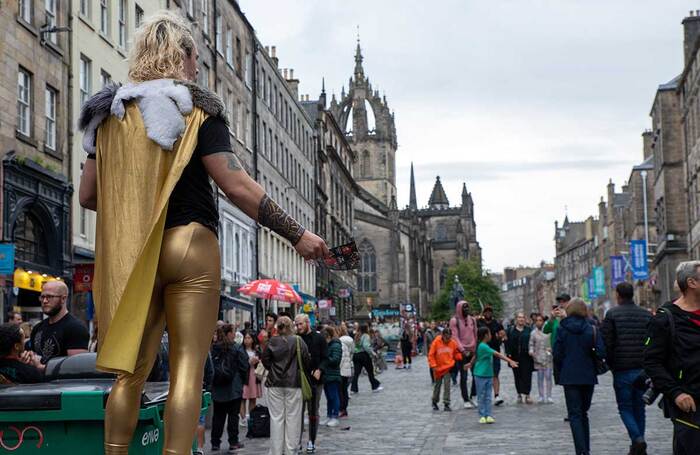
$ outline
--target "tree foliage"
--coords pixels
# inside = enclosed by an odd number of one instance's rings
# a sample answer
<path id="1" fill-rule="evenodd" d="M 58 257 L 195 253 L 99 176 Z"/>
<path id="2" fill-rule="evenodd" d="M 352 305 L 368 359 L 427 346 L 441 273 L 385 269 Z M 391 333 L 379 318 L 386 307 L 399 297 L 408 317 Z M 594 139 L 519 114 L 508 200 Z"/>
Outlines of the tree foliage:
<path id="1" fill-rule="evenodd" d="M 477 261 L 462 261 L 448 269 L 445 283 L 432 307 L 430 318 L 434 320 L 448 320 L 453 314 L 451 298 L 454 281 L 456 275 L 464 290 L 464 298 L 470 305 L 472 312 L 480 313 L 483 307 L 490 306 L 494 309 L 494 314 L 497 318 L 501 315 L 503 304 L 498 287 L 481 268 Z"/>

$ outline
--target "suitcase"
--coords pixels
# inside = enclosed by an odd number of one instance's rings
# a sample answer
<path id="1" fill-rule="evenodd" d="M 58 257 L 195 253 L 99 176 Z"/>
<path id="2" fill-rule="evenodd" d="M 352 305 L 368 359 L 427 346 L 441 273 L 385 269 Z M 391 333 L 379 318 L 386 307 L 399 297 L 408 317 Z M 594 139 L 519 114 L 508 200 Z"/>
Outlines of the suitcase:
<path id="1" fill-rule="evenodd" d="M 257 405 L 254 409 L 250 411 L 248 425 L 248 429 L 247 438 L 268 438 L 270 435 L 270 416 L 268 408 L 260 405 Z"/>

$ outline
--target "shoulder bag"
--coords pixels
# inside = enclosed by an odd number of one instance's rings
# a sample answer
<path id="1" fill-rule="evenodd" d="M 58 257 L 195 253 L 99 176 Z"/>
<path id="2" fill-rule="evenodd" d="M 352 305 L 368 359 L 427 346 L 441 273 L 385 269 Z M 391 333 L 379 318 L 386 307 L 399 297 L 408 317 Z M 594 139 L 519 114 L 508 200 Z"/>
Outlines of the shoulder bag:
<path id="1" fill-rule="evenodd" d="M 312 397 L 312 391 L 311 386 L 304 370 L 301 353 L 300 344 L 301 342 L 300 337 L 296 336 L 296 349 L 297 361 L 300 378 L 300 383 L 302 392 L 302 396 L 304 401 L 310 401 Z"/>
<path id="2" fill-rule="evenodd" d="M 602 375 L 609 371 L 609 367 L 605 359 L 601 357 L 598 353 L 596 348 L 597 344 L 597 329 L 595 326 L 591 326 L 593 333 L 593 344 L 591 350 L 591 355 L 593 359 L 597 376 L 598 375 Z"/>

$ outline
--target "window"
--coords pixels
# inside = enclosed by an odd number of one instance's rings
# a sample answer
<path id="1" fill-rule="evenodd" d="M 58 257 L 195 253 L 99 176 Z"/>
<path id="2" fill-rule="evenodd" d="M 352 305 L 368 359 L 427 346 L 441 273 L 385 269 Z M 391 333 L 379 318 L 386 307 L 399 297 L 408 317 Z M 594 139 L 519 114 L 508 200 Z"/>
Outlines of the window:
<path id="1" fill-rule="evenodd" d="M 221 33 L 222 29 L 222 16 L 217 11 L 215 22 L 215 48 L 221 55 L 222 51 Z"/>
<path id="2" fill-rule="evenodd" d="M 109 31 L 109 23 L 108 4 L 108 0 L 100 0 L 100 32 L 105 35 L 108 35 Z"/>
<path id="3" fill-rule="evenodd" d="M 84 16 L 89 17 L 90 15 L 90 5 L 92 1 L 93 0 L 80 0 L 80 14 Z"/>
<path id="4" fill-rule="evenodd" d="M 232 45 L 233 41 L 233 31 L 229 28 L 226 33 L 226 50 L 225 48 L 226 61 L 229 65 L 233 65 L 233 49 Z"/>
<path id="5" fill-rule="evenodd" d="M 208 14 L 209 8 L 209 0 L 201 0 L 202 23 L 202 29 L 204 34 L 209 35 L 209 16 L 208 18 L 209 12 Z"/>
<path id="6" fill-rule="evenodd" d="M 233 227 L 232 223 L 228 220 L 226 220 L 225 225 L 225 241 L 224 258 L 225 270 L 229 271 L 229 274 L 233 269 Z"/>
<path id="7" fill-rule="evenodd" d="M 441 223 L 437 225 L 436 230 L 436 240 L 439 241 L 443 241 L 447 240 L 447 230 L 446 226 L 442 223 Z"/>
<path id="8" fill-rule="evenodd" d="M 47 85 L 45 92 L 45 135 L 44 142 L 46 147 L 52 150 L 56 151 L 56 113 L 57 91 Z"/>
<path id="9" fill-rule="evenodd" d="M 362 177 L 368 177 L 370 174 L 370 159 L 369 152 L 366 150 L 364 150 L 362 156 L 360 175 Z"/>
<path id="10" fill-rule="evenodd" d="M 246 110 L 246 117 L 245 115 L 246 123 L 245 140 L 246 144 L 250 147 L 252 146 L 252 138 L 253 120 L 252 116 L 249 110 Z"/>
<path id="11" fill-rule="evenodd" d="M 143 21 L 144 17 L 144 12 L 142 8 L 137 5 L 135 5 L 135 25 L 137 28 L 140 27 Z"/>
<path id="12" fill-rule="evenodd" d="M 187 0 L 186 3 L 187 11 L 187 15 L 191 18 L 195 17 L 194 16 L 194 0 Z"/>
<path id="13" fill-rule="evenodd" d="M 209 87 L 209 82 L 210 74 L 209 67 L 205 64 L 203 62 L 201 69 L 202 69 L 199 74 L 200 79 L 200 83 L 203 87 L 208 89 Z"/>
<path id="14" fill-rule="evenodd" d="M 238 232 L 236 232 L 235 235 L 235 269 L 234 269 L 236 273 L 240 273 L 241 272 L 240 268 L 241 262 L 241 247 L 240 238 Z"/>
<path id="15" fill-rule="evenodd" d="M 236 46 L 235 53 L 236 51 L 236 56 L 235 56 L 237 61 L 235 66 L 238 72 L 239 70 L 239 74 L 242 74 L 243 70 L 242 54 L 241 47 L 241 42 L 239 38 L 236 38 Z"/>
<path id="16" fill-rule="evenodd" d="M 32 23 L 32 0 L 19 0 L 18 11 L 19 17 L 23 20 L 28 23 Z"/>
<path id="17" fill-rule="evenodd" d="M 245 82 L 248 88 L 252 88 L 252 58 L 250 53 L 246 51 L 245 58 Z"/>
<path id="18" fill-rule="evenodd" d="M 229 109 L 229 124 L 232 129 L 235 125 L 236 117 L 236 102 L 231 92 L 229 95 L 229 100 L 230 104 Z"/>
<path id="19" fill-rule="evenodd" d="M 237 103 L 236 115 L 237 114 L 235 129 L 235 135 L 241 140 L 243 140 L 242 134 L 243 130 L 244 121 L 243 116 L 244 112 L 242 109 L 242 104 L 239 100 Z"/>
<path id="20" fill-rule="evenodd" d="M 80 73 L 79 77 L 80 89 L 80 104 L 81 106 L 87 101 L 90 96 L 91 92 L 91 62 L 88 58 L 81 54 L 80 59 Z"/>
<path id="21" fill-rule="evenodd" d="M 44 229 L 38 218 L 33 213 L 24 211 L 17 219 L 13 227 L 13 238 L 16 249 L 16 258 L 19 260 L 36 264 L 48 264 L 48 245 Z"/>
<path id="22" fill-rule="evenodd" d="M 101 86 L 104 87 L 109 84 L 112 80 L 111 75 L 104 70 L 101 70 Z"/>
<path id="23" fill-rule="evenodd" d="M 56 0 L 44 0 L 45 8 L 45 22 L 48 27 L 54 27 L 57 25 L 56 20 Z M 48 38 L 51 43 L 56 44 L 57 42 L 57 33 L 48 33 Z"/>
<path id="24" fill-rule="evenodd" d="M 118 12 L 119 20 L 119 28 L 118 43 L 121 48 L 126 48 L 127 36 L 127 27 L 126 29 L 127 15 L 126 11 L 127 7 L 126 0 L 119 0 L 119 8 Z"/>
<path id="25" fill-rule="evenodd" d="M 363 241 L 358 249 L 360 256 L 360 269 L 358 275 L 358 290 L 361 292 L 376 292 L 377 288 L 376 265 L 376 254 L 374 248 L 367 240 Z"/>
<path id="26" fill-rule="evenodd" d="M 21 68 L 20 67 L 18 74 L 18 86 L 17 109 L 17 131 L 26 136 L 31 136 L 31 93 L 32 89 L 31 84 L 31 74 L 27 71 Z"/>

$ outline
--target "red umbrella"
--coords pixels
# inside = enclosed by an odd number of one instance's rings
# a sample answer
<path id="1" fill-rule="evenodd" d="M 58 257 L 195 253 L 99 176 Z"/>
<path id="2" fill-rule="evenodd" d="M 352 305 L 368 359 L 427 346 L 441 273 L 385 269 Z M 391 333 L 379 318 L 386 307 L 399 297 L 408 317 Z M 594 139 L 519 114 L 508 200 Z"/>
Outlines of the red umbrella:
<path id="1" fill-rule="evenodd" d="M 242 294 L 263 299 L 278 300 L 293 303 L 302 303 L 302 299 L 296 291 L 289 285 L 276 280 L 268 279 L 262 280 L 255 280 L 246 284 L 237 290 Z"/>

